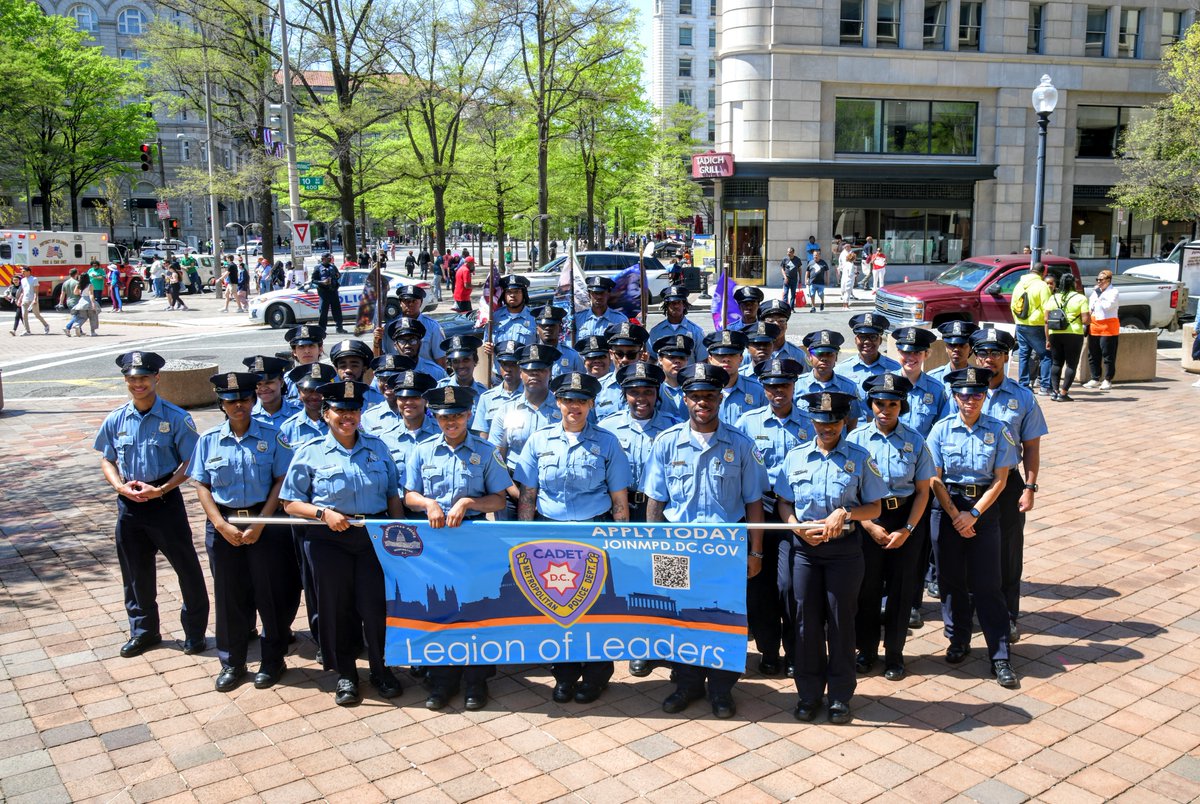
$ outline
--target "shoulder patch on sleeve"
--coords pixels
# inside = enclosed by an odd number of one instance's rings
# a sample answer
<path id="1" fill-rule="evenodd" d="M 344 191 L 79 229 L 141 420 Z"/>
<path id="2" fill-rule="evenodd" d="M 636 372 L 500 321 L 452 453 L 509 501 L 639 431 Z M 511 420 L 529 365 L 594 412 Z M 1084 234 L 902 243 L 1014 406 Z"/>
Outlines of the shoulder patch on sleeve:
<path id="1" fill-rule="evenodd" d="M 290 450 L 292 447 L 285 435 L 281 431 L 277 435 L 277 441 L 279 445 Z"/>
<path id="2" fill-rule="evenodd" d="M 881 472 L 873 458 L 867 458 L 866 463 L 870 470 L 877 476 L 882 477 Z"/>
<path id="3" fill-rule="evenodd" d="M 195 434 L 197 430 L 195 423 L 190 415 L 184 415 L 184 421 L 185 425 Z"/>
<path id="4" fill-rule="evenodd" d="M 752 452 L 754 458 L 758 464 L 763 465 L 764 463 L 764 457 L 762 451 L 756 448 L 752 450 Z"/>
<path id="5" fill-rule="evenodd" d="M 1003 427 L 1002 432 L 1005 439 L 1009 444 L 1015 447 L 1016 444 L 1009 431 L 1007 427 Z"/>

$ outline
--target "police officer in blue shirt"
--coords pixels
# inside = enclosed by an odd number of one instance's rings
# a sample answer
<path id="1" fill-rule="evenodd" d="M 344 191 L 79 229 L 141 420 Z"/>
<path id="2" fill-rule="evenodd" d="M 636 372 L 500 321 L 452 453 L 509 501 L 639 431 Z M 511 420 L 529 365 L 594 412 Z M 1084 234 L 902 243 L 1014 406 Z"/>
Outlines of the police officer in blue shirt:
<path id="1" fill-rule="evenodd" d="M 506 404 L 520 396 L 523 392 L 519 371 L 518 358 L 522 344 L 516 341 L 502 341 L 495 346 L 495 357 L 499 370 L 499 382 L 491 388 L 486 390 L 477 398 L 469 430 L 482 438 L 486 439 L 496 412 Z"/>
<path id="2" fill-rule="evenodd" d="M 414 359 L 396 354 L 383 354 L 371 360 L 370 365 L 373 375 L 375 389 L 383 395 L 385 403 L 372 406 L 364 410 L 360 426 L 364 431 L 377 435 L 396 426 L 400 419 L 398 404 L 392 382 L 396 374 L 415 370 L 416 363 Z"/>
<path id="3" fill-rule="evenodd" d="M 414 284 L 401 284 L 396 292 L 396 296 L 400 310 L 400 316 L 415 320 L 423 326 L 425 330 L 416 357 L 445 368 L 446 360 L 440 345 L 445 338 L 444 331 L 438 321 L 422 311 L 426 294 L 424 288 Z M 385 354 L 393 354 L 397 352 L 396 343 L 389 337 L 383 337 L 386 333 L 386 326 L 383 332 L 376 328 L 376 335 L 381 342 L 382 350 Z"/>
<path id="4" fill-rule="evenodd" d="M 589 276 L 586 282 L 591 308 L 575 314 L 575 336 L 577 340 L 598 335 L 603 335 L 610 326 L 628 322 L 628 317 L 619 311 L 609 308 L 610 293 L 615 287 L 614 280 L 603 276 Z"/>
<path id="5" fill-rule="evenodd" d="M 479 350 L 483 343 L 481 339 L 472 335 L 457 335 L 446 339 L 440 345 L 446 355 L 451 372 L 450 376 L 438 380 L 438 386 L 456 385 L 456 387 L 469 388 L 475 391 L 476 398 L 487 390 L 483 384 L 475 380 L 475 372 L 479 362 Z"/>
<path id="6" fill-rule="evenodd" d="M 343 326 L 343 313 L 338 291 L 340 279 L 340 272 L 333 263 L 331 253 L 326 253 L 321 256 L 319 264 L 314 268 L 311 279 L 316 286 L 320 301 L 319 318 L 319 324 L 322 328 L 326 327 L 329 313 L 332 312 L 337 332 L 342 334 L 346 332 Z"/>
<path id="7" fill-rule="evenodd" d="M 448 375 L 443 366 L 421 356 L 422 345 L 428 334 L 428 330 L 420 320 L 408 317 L 400 317 L 389 322 L 386 328 L 387 336 L 394 345 L 396 354 L 417 360 L 415 369 L 438 380 Z M 439 348 L 442 341 L 438 340 Z"/>
<path id="8" fill-rule="evenodd" d="M 748 522 L 747 579 L 751 579 L 762 570 L 763 533 L 753 526 L 764 521 L 761 500 L 766 474 L 761 457 L 748 435 L 721 420 L 721 391 L 729 384 L 729 372 L 711 363 L 695 363 L 680 372 L 689 419 L 664 431 L 654 442 L 644 470 L 643 490 L 647 497 L 647 521 L 687 524 Z M 731 718 L 737 709 L 731 692 L 740 674 L 734 671 L 674 663 L 672 676 L 677 688 L 663 701 L 662 709 L 669 714 L 681 713 L 693 702 L 707 694 L 715 717 Z M 741 583 L 741 578 L 725 577 L 708 579 L 714 583 Z"/>
<path id="9" fill-rule="evenodd" d="M 118 518 L 116 526 L 116 546 L 131 634 L 119 653 L 127 659 L 161 643 L 155 561 L 160 551 L 177 574 L 182 598 L 181 623 L 184 633 L 183 652 L 190 655 L 204 651 L 209 602 L 179 485 L 186 479 L 188 466 L 198 438 L 193 420 L 184 410 L 157 396 L 158 373 L 166 361 L 158 354 L 146 351 L 130 351 L 115 358 L 122 372 L 131 400 L 108 415 L 98 431 L 93 448 L 102 454 L 101 467 L 106 481 L 118 494 Z"/>
<path id="10" fill-rule="evenodd" d="M 360 431 L 358 426 L 367 386 L 361 382 L 339 381 L 321 387 L 329 433 L 296 450 L 279 496 L 288 515 L 315 520 L 305 531 L 305 554 L 314 570 L 323 664 L 339 674 L 334 700 L 338 706 L 353 706 L 361 702 L 356 656 L 358 636 L 365 636 L 370 672 L 370 682 L 384 699 L 398 696 L 403 687 L 384 663 L 385 608 L 384 577 L 365 527 L 353 525 L 352 518 L 401 518 L 402 509 L 397 468 L 381 439 Z"/>
<path id="11" fill-rule="evenodd" d="M 589 417 L 600 383 L 589 375 L 573 372 L 557 377 L 549 383 L 561 415 L 559 422 L 534 432 L 525 443 L 517 460 L 514 475 L 520 486 L 519 519 L 526 521 L 629 521 L 627 490 L 632 482 L 629 460 L 615 435 L 590 423 Z M 590 703 L 598 699 L 614 672 L 613 662 L 555 663 L 552 670 L 556 683 L 552 697 L 558 704 L 573 700 L 579 703 Z"/>
<path id="12" fill-rule="evenodd" d="M 759 321 L 759 307 L 764 299 L 764 293 L 760 288 L 752 286 L 738 286 L 734 293 L 734 301 L 738 304 L 741 315 L 741 322 L 743 326 L 751 325 Z"/>
<path id="13" fill-rule="evenodd" d="M 982 413 L 992 372 L 986 368 L 970 367 L 947 374 L 959 412 L 935 424 L 926 442 L 938 473 L 931 484 L 935 499 L 931 522 L 931 533 L 937 558 L 945 634 L 951 643 L 945 655 L 949 664 L 959 664 L 969 655 L 974 607 L 987 645 L 992 673 L 1003 687 L 1016 687 L 1018 682 L 1010 663 L 1008 631 L 1009 619 L 1001 585 L 1001 538 L 997 508 L 1012 467 L 1018 463 L 1016 444 L 1005 423 Z"/>
<path id="14" fill-rule="evenodd" d="M 474 390 L 455 386 L 443 386 L 426 392 L 425 397 L 442 433 L 419 444 L 406 464 L 404 483 L 406 507 L 425 516 L 432 528 L 457 527 L 463 522 L 483 519 L 485 514 L 503 509 L 512 481 L 494 446 L 468 432 L 468 425 L 474 400 Z M 428 668 L 430 693 L 425 702 L 426 709 L 439 710 L 445 707 L 462 682 L 465 686 L 465 709 L 482 710 L 488 699 L 487 679 L 495 673 L 495 666 L 471 665 L 467 667 L 436 666 Z"/>
<path id="15" fill-rule="evenodd" d="M 664 371 L 664 381 L 659 391 L 663 404 L 670 403 L 682 419 L 687 416 L 682 389 L 679 382 L 678 374 L 683 368 L 692 363 L 695 345 L 691 337 L 684 335 L 672 335 L 660 338 L 654 342 L 653 347 L 659 363 Z"/>
<path id="16" fill-rule="evenodd" d="M 613 371 L 608 341 L 606 335 L 593 335 L 576 341 L 574 347 L 580 355 L 584 363 L 584 372 L 600 381 Z"/>
<path id="17" fill-rule="evenodd" d="M 842 334 L 832 330 L 817 330 L 804 335 L 803 344 L 808 353 L 808 362 L 812 369 L 811 374 L 798 380 L 796 388 L 797 399 L 806 394 L 827 391 L 849 394 L 858 398 L 859 390 L 849 378 L 840 374 L 835 371 L 840 348 L 844 341 Z M 868 417 L 859 400 L 852 405 L 846 421 L 847 431 L 852 431 L 857 422 Z"/>
<path id="18" fill-rule="evenodd" d="M 849 323 L 854 335 L 857 352 L 855 356 L 844 361 L 837 366 L 838 374 L 850 380 L 855 386 L 861 400 L 862 397 L 862 383 L 867 377 L 899 371 L 900 366 L 898 362 L 880 352 L 883 334 L 889 330 L 891 324 L 886 317 L 877 313 L 869 312 L 852 316 Z M 859 405 L 859 411 L 865 412 L 864 407 Z"/>
<path id="19" fill-rule="evenodd" d="M 795 384 L 804 367 L 795 360 L 772 358 L 756 365 L 757 377 L 769 401 L 768 405 L 742 414 L 735 425 L 751 438 L 762 457 L 766 472 L 762 503 L 766 522 L 779 522 L 774 489 L 784 458 L 791 449 L 810 440 L 814 434 L 813 423 L 804 409 L 794 403 Z M 779 567 L 789 567 L 791 542 L 777 530 L 764 533 L 763 568 L 748 584 L 747 612 L 750 630 L 760 654 L 759 670 L 765 675 L 777 675 L 781 670 L 779 647 L 783 647 L 783 662 L 787 677 L 792 677 L 794 670 L 793 650 L 794 618 L 790 612 L 790 575 L 780 575 Z"/>
<path id="20" fill-rule="evenodd" d="M 497 447 L 510 472 L 515 471 L 516 461 L 526 441 L 534 431 L 561 420 L 561 412 L 549 392 L 550 368 L 558 358 L 558 349 L 541 344 L 533 344 L 522 348 L 519 357 L 520 374 L 524 391 L 521 397 L 501 409 L 494 418 L 487 440 Z"/>
<path id="21" fill-rule="evenodd" d="M 680 335 L 690 337 L 695 351 L 688 357 L 688 364 L 705 360 L 707 356 L 707 352 L 703 345 L 704 332 L 698 325 L 687 317 L 691 309 L 688 300 L 688 291 L 686 286 L 674 285 L 663 290 L 662 309 L 665 319 L 657 323 L 649 330 L 647 342 L 651 345 L 650 354 L 651 358 L 657 359 L 657 353 L 652 346 L 661 339 L 669 336 Z"/>
<path id="22" fill-rule="evenodd" d="M 570 372 L 586 373 L 583 359 L 575 349 L 562 342 L 562 328 L 568 312 L 564 309 L 547 303 L 534 314 L 536 325 L 536 342 L 554 347 L 560 352 L 560 356 L 551 369 L 551 378 Z"/>
<path id="23" fill-rule="evenodd" d="M 299 410 L 299 406 L 285 399 L 284 394 L 284 376 L 291 366 L 288 360 L 271 356 L 257 355 L 241 360 L 247 371 L 260 376 L 256 391 L 257 399 L 251 414 L 258 421 L 269 424 L 278 429 L 285 420 Z"/>
<path id="24" fill-rule="evenodd" d="M 621 369 L 645 358 L 645 351 L 648 334 L 644 327 L 626 322 L 610 327 L 605 333 L 609 347 L 612 370 L 606 377 L 599 378 L 601 389 L 595 400 L 595 418 L 601 419 L 622 409 L 624 405 L 624 390 L 619 383 L 616 373 Z"/>
<path id="25" fill-rule="evenodd" d="M 189 472 L 207 519 L 205 542 L 213 578 L 216 611 L 215 634 L 221 668 L 214 685 L 219 693 L 234 690 L 246 674 L 247 646 L 256 615 L 262 620 L 261 663 L 253 682 L 256 688 L 266 689 L 278 682 L 285 670 L 284 661 L 300 583 L 288 526 L 238 526 L 229 523 L 231 517 L 272 517 L 279 504 L 278 494 L 293 451 L 275 427 L 252 416 L 251 407 L 260 375 L 253 373 L 227 373 L 210 377 L 227 422 L 206 432 L 198 440 Z"/>
<path id="26" fill-rule="evenodd" d="M 778 334 L 774 343 L 772 356 L 782 359 L 789 359 L 797 361 L 807 371 L 808 364 L 807 354 L 803 349 L 787 340 L 787 330 L 793 311 L 791 306 L 780 300 L 773 299 L 761 303 L 758 310 L 758 321 L 773 324 L 778 328 Z"/>
<path id="27" fill-rule="evenodd" d="M 927 539 L 925 522 L 934 468 L 922 434 L 902 421 L 912 396 L 912 385 L 905 376 L 889 373 L 868 378 L 863 385 L 874 418 L 852 431 L 847 440 L 868 450 L 888 489 L 878 518 L 862 522 L 865 537 L 862 541 L 865 569 L 856 618 L 857 670 L 861 675 L 870 671 L 878 657 L 881 624 L 884 632 L 885 679 L 897 681 L 905 676 L 904 647 L 910 622 L 910 601 L 920 585 L 918 562 L 928 554 L 922 549 Z M 886 588 L 887 605 L 880 617 Z"/>
<path id="28" fill-rule="evenodd" d="M 856 687 L 854 627 L 859 591 L 865 571 L 859 523 L 879 516 L 881 499 L 889 493 L 868 451 L 846 439 L 844 428 L 857 396 L 830 391 L 806 394 L 802 397 L 817 432 L 814 440 L 792 449 L 784 459 L 775 488 L 780 520 L 797 526 L 791 534 L 791 585 L 796 615 L 795 652 L 795 682 L 799 698 L 793 716 L 807 723 L 815 718 L 824 692 L 828 691 L 829 722 L 839 724 L 851 721 L 850 701 Z"/>
<path id="29" fill-rule="evenodd" d="M 330 360 L 337 372 L 339 379 L 363 383 L 366 371 L 374 357 L 371 348 L 361 340 L 347 339 L 335 343 L 330 351 Z M 386 399 L 381 392 L 369 386 L 362 401 L 364 409 L 379 404 L 386 404 Z"/>
<path id="30" fill-rule="evenodd" d="M 992 372 L 982 413 L 1004 422 L 1017 448 L 1021 471 L 1015 466 L 997 504 L 1001 546 L 1001 586 L 1009 614 L 1009 642 L 1016 642 L 1019 637 L 1017 621 L 1019 615 L 1020 585 L 1023 567 L 1024 532 L 1027 513 L 1034 508 L 1040 470 L 1040 439 L 1049 432 L 1044 416 L 1031 390 L 1008 378 L 1005 373 L 1011 352 L 1016 345 L 1015 338 L 1007 332 L 989 327 L 976 331 L 970 338 L 972 352 L 979 364 Z"/>
<path id="31" fill-rule="evenodd" d="M 496 341 L 513 340 L 525 345 L 535 342 L 536 321 L 528 309 L 528 293 L 529 279 L 521 274 L 509 274 L 499 278 L 503 294 L 504 307 L 496 311 L 493 323 L 493 336 Z"/>
<path id="32" fill-rule="evenodd" d="M 708 351 L 708 363 L 723 369 L 727 377 L 727 387 L 723 390 L 720 414 L 721 422 L 732 426 L 742 414 L 767 404 L 767 398 L 760 383 L 742 376 L 738 373 L 747 344 L 746 336 L 742 331 L 727 329 L 709 333 L 703 341 Z"/>
<path id="33" fill-rule="evenodd" d="M 949 362 L 928 372 L 931 377 L 943 383 L 948 401 L 952 401 L 952 395 L 948 386 L 944 383 L 945 374 L 968 367 L 971 350 L 969 341 L 971 334 L 980 329 L 976 324 L 966 321 L 948 321 L 936 327 L 942 337 Z"/>
<path id="34" fill-rule="evenodd" d="M 436 381 L 428 375 L 418 371 L 403 371 L 391 376 L 389 380 L 397 405 L 397 415 L 390 426 L 383 429 L 377 434 L 387 446 L 400 472 L 404 471 L 406 457 L 416 445 L 439 432 L 435 422 L 428 417 L 425 393 L 437 386 Z"/>
<path id="35" fill-rule="evenodd" d="M 324 353 L 323 344 L 326 337 L 325 329 L 314 324 L 301 324 L 288 330 L 285 334 L 285 339 L 289 345 L 294 366 L 298 367 L 318 362 Z M 286 382 L 286 398 L 293 403 L 299 403 L 297 392 L 292 382 Z"/>
<path id="36" fill-rule="evenodd" d="M 771 359 L 774 352 L 774 343 L 779 334 L 778 326 L 772 324 L 768 324 L 760 320 L 754 324 L 746 326 L 742 329 L 747 341 L 747 348 L 738 371 L 741 376 L 749 380 L 757 382 L 756 366 Z"/>

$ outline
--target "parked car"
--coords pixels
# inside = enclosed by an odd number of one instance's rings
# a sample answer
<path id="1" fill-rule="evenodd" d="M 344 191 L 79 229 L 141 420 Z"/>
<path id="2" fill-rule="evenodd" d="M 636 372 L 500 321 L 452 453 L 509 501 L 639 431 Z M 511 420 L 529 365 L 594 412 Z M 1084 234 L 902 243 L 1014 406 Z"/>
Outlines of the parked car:
<path id="1" fill-rule="evenodd" d="M 265 323 L 276 329 L 290 327 L 297 323 L 317 320 L 319 316 L 320 300 L 314 283 L 306 283 L 296 288 L 282 289 L 259 295 L 250 300 L 250 320 L 256 323 Z M 353 269 L 342 271 L 339 293 L 343 315 L 348 320 L 357 314 L 368 270 Z M 433 309 L 437 305 L 428 282 L 414 280 L 395 272 L 384 271 L 392 289 L 401 284 L 414 284 L 426 288 L 428 300 L 424 310 Z M 385 300 L 384 319 L 389 320 L 400 315 L 399 303 L 392 294 Z"/>
<path id="2" fill-rule="evenodd" d="M 1030 264 L 1030 255 L 976 256 L 963 261 L 945 271 L 933 280 L 888 285 L 876 293 L 875 309 L 896 326 L 936 326 L 951 320 L 982 322 L 1013 322 L 1010 305 L 1013 289 Z M 1179 284 L 1136 279 L 1122 275 L 1113 282 L 1120 292 L 1119 318 L 1124 327 L 1177 329 L 1180 305 L 1186 302 L 1186 291 Z M 1081 290 L 1086 293 L 1095 283 L 1095 277 L 1082 278 L 1075 262 L 1063 257 L 1048 256 L 1044 260 L 1049 274 L 1073 273 Z"/>
<path id="3" fill-rule="evenodd" d="M 576 252 L 577 263 L 582 269 L 585 276 L 599 275 L 614 278 L 627 268 L 638 264 L 641 255 L 631 252 L 596 251 Z M 539 306 L 552 300 L 568 255 L 563 254 L 539 268 L 526 275 L 530 282 L 529 294 L 531 306 Z M 665 266 L 655 257 L 646 258 L 646 272 L 650 303 L 654 303 L 660 300 L 664 289 L 669 285 Z M 690 291 L 697 292 L 701 290 L 698 286 Z"/>
<path id="4" fill-rule="evenodd" d="M 253 238 L 238 246 L 235 251 L 235 255 L 254 256 L 260 256 L 262 252 L 263 243 L 261 238 Z"/>

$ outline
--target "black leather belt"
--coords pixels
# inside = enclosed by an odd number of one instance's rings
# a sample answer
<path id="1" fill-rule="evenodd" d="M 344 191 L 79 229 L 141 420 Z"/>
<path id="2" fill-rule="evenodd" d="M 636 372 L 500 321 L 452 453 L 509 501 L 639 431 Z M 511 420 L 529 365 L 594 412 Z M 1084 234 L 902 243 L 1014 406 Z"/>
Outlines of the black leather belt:
<path id="1" fill-rule="evenodd" d="M 255 505 L 239 508 L 231 508 L 218 504 L 217 507 L 222 516 L 228 519 L 230 517 L 240 517 L 244 518 L 258 516 L 263 508 L 264 503 L 260 503 Z"/>
<path id="2" fill-rule="evenodd" d="M 969 484 L 947 483 L 947 489 L 953 494 L 957 494 L 964 497 L 975 498 L 981 497 L 990 484 Z"/>
<path id="3" fill-rule="evenodd" d="M 883 498 L 881 502 L 884 510 L 897 510 L 910 499 L 911 495 L 901 497 L 899 496 L 895 496 Z"/>
<path id="4" fill-rule="evenodd" d="M 646 503 L 647 499 L 646 494 L 631 488 L 627 490 L 629 504 L 634 505 L 641 505 Z"/>

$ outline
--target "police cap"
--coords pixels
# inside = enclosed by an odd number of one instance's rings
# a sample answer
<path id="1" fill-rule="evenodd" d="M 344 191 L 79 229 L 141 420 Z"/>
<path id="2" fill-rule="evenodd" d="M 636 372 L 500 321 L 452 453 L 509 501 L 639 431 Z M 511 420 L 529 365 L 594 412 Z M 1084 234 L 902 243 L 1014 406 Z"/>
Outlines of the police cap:
<path id="1" fill-rule="evenodd" d="M 530 344 L 522 347 L 518 360 L 519 365 L 523 368 L 534 370 L 549 369 L 561 356 L 561 351 L 551 346 L 543 344 Z"/>
<path id="2" fill-rule="evenodd" d="M 1008 332 L 991 327 L 987 327 L 976 331 L 970 335 L 969 342 L 973 351 L 977 351 L 989 349 L 996 349 L 1010 354 L 1016 346 L 1016 342 L 1014 336 Z"/>
<path id="3" fill-rule="evenodd" d="M 621 388 L 644 387 L 659 387 L 665 380 L 665 373 L 661 367 L 644 361 L 638 361 L 619 369 L 616 373 L 616 379 Z"/>
<path id="4" fill-rule="evenodd" d="M 604 276 L 591 276 L 587 278 L 586 285 L 589 292 L 603 291 L 607 292 L 615 289 L 615 282 L 611 278 Z"/>
<path id="5" fill-rule="evenodd" d="M 388 376 L 389 387 L 393 389 L 395 397 L 421 397 L 426 392 L 437 387 L 437 381 L 431 376 L 425 373 L 410 370 L 406 370 Z"/>
<path id="6" fill-rule="evenodd" d="M 744 352 L 748 341 L 746 336 L 741 330 L 724 329 L 706 335 L 703 341 L 705 347 L 710 354 L 736 354 Z"/>
<path id="7" fill-rule="evenodd" d="M 523 275 L 517 274 L 508 274 L 501 277 L 499 281 L 500 287 L 505 291 L 515 288 L 519 288 L 527 291 L 530 285 L 529 279 Z"/>
<path id="8" fill-rule="evenodd" d="M 314 362 L 314 363 L 298 366 L 289 371 L 287 375 L 292 384 L 299 388 L 314 390 L 327 383 L 331 382 L 336 379 L 337 375 L 336 369 L 327 364 Z"/>
<path id="9" fill-rule="evenodd" d="M 973 393 L 985 392 L 988 388 L 993 375 L 990 369 L 972 366 L 947 373 L 944 378 L 954 392 Z"/>
<path id="10" fill-rule="evenodd" d="M 692 355 L 695 347 L 694 339 L 688 335 L 678 334 L 674 334 L 661 337 L 654 342 L 653 347 L 655 353 L 659 355 L 676 355 L 686 357 Z"/>
<path id="11" fill-rule="evenodd" d="M 477 357 L 478 350 L 482 345 L 482 341 L 479 337 L 471 335 L 456 335 L 445 339 L 441 342 L 440 347 L 446 354 L 446 359 Z"/>
<path id="12" fill-rule="evenodd" d="M 595 335 L 576 341 L 574 347 L 578 353 L 585 358 L 606 356 L 609 350 L 609 345 L 607 337 L 602 335 Z"/>
<path id="13" fill-rule="evenodd" d="M 416 318 L 402 316 L 392 320 L 386 325 L 386 334 L 391 340 L 395 341 L 405 337 L 409 337 L 424 338 L 426 331 L 426 327 Z"/>
<path id="14" fill-rule="evenodd" d="M 156 353 L 143 351 L 132 351 L 119 355 L 114 362 L 125 376 L 156 375 L 165 364 L 166 360 Z"/>
<path id="15" fill-rule="evenodd" d="M 403 300 L 424 300 L 427 294 L 424 288 L 416 284 L 401 283 L 398 288 L 396 294 L 397 298 Z"/>
<path id="16" fill-rule="evenodd" d="M 558 307 L 552 304 L 546 304 L 534 312 L 535 323 L 539 325 L 561 325 L 567 316 L 567 312 L 564 308 Z"/>
<path id="17" fill-rule="evenodd" d="M 330 351 L 330 360 L 336 367 L 339 357 L 345 357 L 356 356 L 361 358 L 365 364 L 369 364 L 374 357 L 372 349 L 363 341 L 355 339 L 345 339 L 334 345 Z"/>
<path id="18" fill-rule="evenodd" d="M 473 408 L 477 394 L 473 388 L 458 386 L 452 384 L 427 390 L 423 395 L 427 402 L 429 409 L 436 415 L 454 415 L 468 412 Z"/>
<path id="19" fill-rule="evenodd" d="M 302 324 L 288 330 L 285 334 L 285 340 L 292 346 L 322 344 L 326 337 L 326 329 L 320 325 L 312 324 Z"/>
<path id="20" fill-rule="evenodd" d="M 323 396 L 325 405 L 334 408 L 349 410 L 361 410 L 364 404 L 365 396 L 370 387 L 365 383 L 347 380 L 333 382 L 320 386 L 319 391 Z"/>
<path id="21" fill-rule="evenodd" d="M 550 391 L 558 398 L 564 398 L 586 400 L 594 400 L 601 390 L 600 382 L 590 375 L 577 372 L 570 372 L 559 375 L 550 382 Z"/>
<path id="22" fill-rule="evenodd" d="M 663 291 L 662 300 L 664 302 L 679 301 L 688 302 L 689 293 L 687 287 L 682 285 L 671 285 Z"/>
<path id="23" fill-rule="evenodd" d="M 932 332 L 923 328 L 913 327 L 902 327 L 896 329 L 891 333 L 896 343 L 897 349 L 904 352 L 915 352 L 928 351 L 938 337 Z"/>
<path id="24" fill-rule="evenodd" d="M 649 337 L 648 331 L 643 326 L 627 322 L 623 322 L 608 327 L 605 333 L 610 348 L 621 346 L 631 346 L 644 347 Z"/>
<path id="25" fill-rule="evenodd" d="M 811 352 L 817 353 L 838 351 L 844 342 L 844 337 L 838 332 L 832 330 L 822 329 L 808 333 L 803 339 L 803 345 Z"/>
<path id="26" fill-rule="evenodd" d="M 696 363 L 681 369 L 678 374 L 679 383 L 685 393 L 689 391 L 720 391 L 728 385 L 730 376 L 723 368 L 709 363 Z"/>
<path id="27" fill-rule="evenodd" d="M 832 423 L 841 421 L 850 413 L 852 405 L 856 397 L 850 394 L 832 391 L 822 391 L 802 395 L 801 399 L 805 402 L 810 416 L 815 422 Z"/>
<path id="28" fill-rule="evenodd" d="M 746 337 L 748 343 L 768 344 L 773 343 L 779 334 L 780 330 L 777 325 L 760 321 L 745 326 L 742 330 Z"/>
<path id="29" fill-rule="evenodd" d="M 396 354 L 385 354 L 371 360 L 370 367 L 376 375 L 385 377 L 398 372 L 411 370 L 415 368 L 417 363 L 416 359 Z"/>
<path id="30" fill-rule="evenodd" d="M 764 293 L 760 288 L 752 286 L 739 286 L 734 293 L 734 300 L 739 304 L 752 301 L 762 302 L 764 298 Z"/>
<path id="31" fill-rule="evenodd" d="M 855 335 L 881 335 L 890 328 L 890 321 L 884 316 L 878 313 L 868 312 L 852 316 L 848 323 Z"/>
<path id="32" fill-rule="evenodd" d="M 754 369 L 756 375 L 762 385 L 776 385 L 794 383 L 804 371 L 804 366 L 794 359 L 773 357 L 773 358 L 757 363 Z"/>
<path id="33" fill-rule="evenodd" d="M 256 393 L 256 386 L 259 380 L 259 374 L 248 372 L 231 372 L 222 374 L 215 374 L 208 378 L 214 389 L 219 400 L 225 401 L 247 399 L 254 397 Z"/>
<path id="34" fill-rule="evenodd" d="M 956 320 L 943 323 L 936 327 L 945 342 L 951 345 L 960 345 L 968 343 L 971 335 L 980 328 L 972 322 Z"/>
<path id="35" fill-rule="evenodd" d="M 777 299 L 772 299 L 761 304 L 758 313 L 759 320 L 771 317 L 781 317 L 789 320 L 793 312 L 793 308 L 787 303 Z"/>
<path id="36" fill-rule="evenodd" d="M 506 340 L 500 342 L 495 345 L 495 359 L 500 362 L 517 362 L 523 345 L 520 341 L 510 340 Z"/>
<path id="37" fill-rule="evenodd" d="M 242 359 L 243 365 L 251 372 L 259 376 L 260 380 L 270 380 L 280 378 L 291 368 L 291 361 L 271 356 L 256 355 Z"/>

